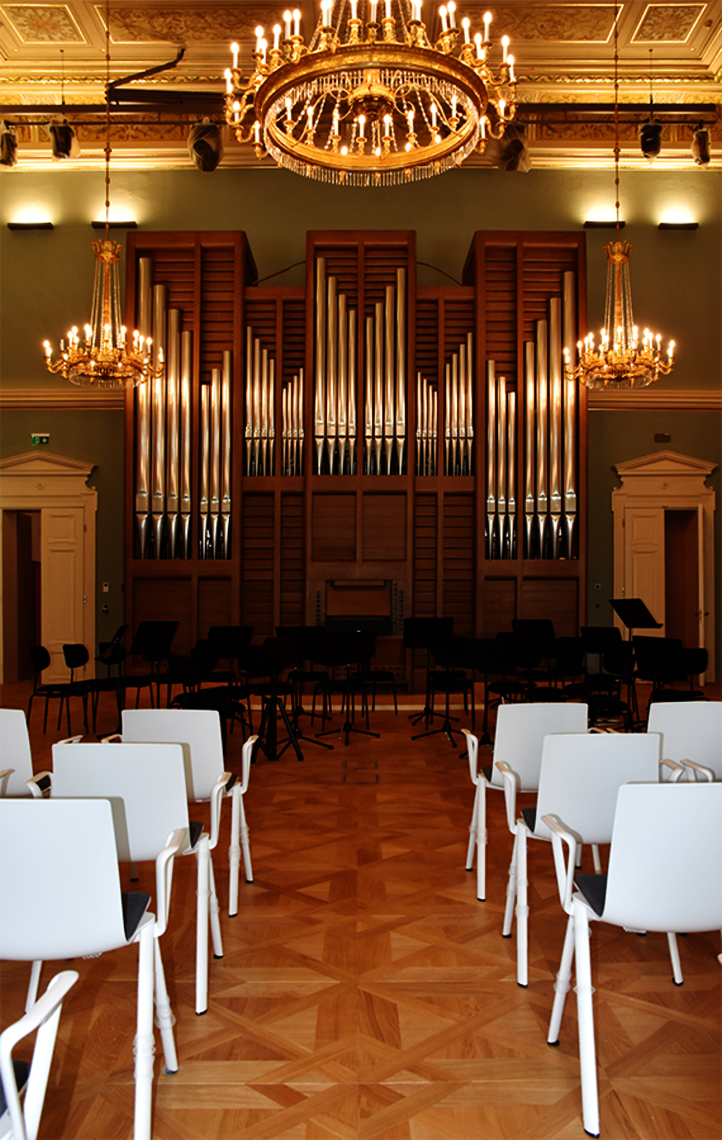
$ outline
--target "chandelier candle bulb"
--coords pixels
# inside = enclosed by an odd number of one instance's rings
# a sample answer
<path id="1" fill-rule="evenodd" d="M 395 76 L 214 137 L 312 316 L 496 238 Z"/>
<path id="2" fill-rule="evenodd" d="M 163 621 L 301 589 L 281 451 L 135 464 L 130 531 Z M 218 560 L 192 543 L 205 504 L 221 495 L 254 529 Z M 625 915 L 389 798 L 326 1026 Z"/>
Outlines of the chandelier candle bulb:
<path id="1" fill-rule="evenodd" d="M 484 24 L 484 38 L 485 42 L 489 43 L 490 31 L 490 25 L 492 18 L 491 13 L 487 11 L 484 16 L 483 20 Z"/>
<path id="2" fill-rule="evenodd" d="M 456 27 L 455 17 L 455 13 L 456 5 L 454 0 L 450 0 L 447 6 L 447 8 L 449 19 L 449 25 L 451 29 Z"/>
<path id="3" fill-rule="evenodd" d="M 290 10 L 286 10 L 284 13 L 284 30 L 285 38 L 288 42 L 291 37 L 291 25 L 292 15 Z"/>
<path id="4" fill-rule="evenodd" d="M 278 52 L 280 39 L 281 29 L 280 25 L 277 24 L 273 26 L 273 33 L 274 37 L 273 50 Z"/>
<path id="5" fill-rule="evenodd" d="M 231 46 L 232 58 L 233 63 L 232 64 L 233 68 L 237 70 L 238 64 L 239 50 L 239 46 L 237 42 L 233 42 Z"/>
<path id="6" fill-rule="evenodd" d="M 442 5 L 439 9 L 439 13 L 442 25 L 442 33 L 446 33 L 448 31 L 447 20 L 447 10 L 446 6 Z"/>
<path id="7" fill-rule="evenodd" d="M 467 16 L 462 19 L 462 25 L 464 33 L 464 42 L 469 45 L 470 41 L 470 20 Z"/>
<path id="8" fill-rule="evenodd" d="M 293 9 L 294 30 L 294 34 L 296 37 L 300 36 L 300 9 Z"/>
<path id="9" fill-rule="evenodd" d="M 508 36 L 503 36 L 501 41 L 502 45 L 502 62 L 506 63 L 507 61 L 508 49 L 510 41 Z"/>

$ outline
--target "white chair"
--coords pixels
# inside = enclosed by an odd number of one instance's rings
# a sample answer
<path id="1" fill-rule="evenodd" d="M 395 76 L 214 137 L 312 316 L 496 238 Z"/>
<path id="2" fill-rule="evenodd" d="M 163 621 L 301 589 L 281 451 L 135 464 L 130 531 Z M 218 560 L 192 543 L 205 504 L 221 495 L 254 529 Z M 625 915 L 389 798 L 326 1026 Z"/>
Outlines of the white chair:
<path id="1" fill-rule="evenodd" d="M 478 740 L 468 729 L 463 730 L 467 740 L 471 778 L 476 790 L 465 869 L 472 870 L 475 850 L 477 857 L 477 896 L 480 901 L 485 900 L 486 886 L 486 847 L 488 839 L 486 825 L 486 788 L 503 791 L 503 779 L 496 765 L 500 761 L 508 762 L 519 773 L 522 784 L 519 791 L 536 791 L 543 740 L 548 733 L 587 731 L 588 709 L 586 705 L 573 703 L 513 703 L 498 706 L 493 755 L 494 762 L 491 766 L 478 769 Z"/>
<path id="2" fill-rule="evenodd" d="M 57 975 L 50 981 L 46 993 L 23 1016 L 0 1035 L 0 1075 L 2 1079 L 0 1090 L 0 1140 L 36 1140 L 41 1117 L 63 1000 L 80 975 L 76 971 L 68 970 Z M 31 1063 L 13 1060 L 13 1050 L 18 1043 L 34 1033 L 35 1039 Z"/>
<path id="3" fill-rule="evenodd" d="M 525 808 L 516 819 L 516 798 L 520 778 L 508 763 L 501 762 L 500 767 L 504 779 L 507 822 L 515 841 L 508 878 L 516 901 L 517 983 L 525 987 L 528 983 L 528 906 L 527 839 L 531 838 L 549 841 L 552 836 L 544 820 L 545 814 L 553 811 L 574 829 L 579 844 L 589 844 L 593 847 L 595 872 L 601 872 L 597 846 L 610 841 L 618 788 L 621 784 L 633 781 L 655 782 L 659 779 L 661 739 L 657 734 L 621 734 L 586 733 L 549 735 L 544 738 L 536 807 Z"/>
<path id="4" fill-rule="evenodd" d="M 196 1013 L 206 1013 L 208 997 L 208 937 L 209 915 L 215 956 L 221 958 L 223 950 L 209 839 L 200 822 L 189 821 L 188 812 L 186 762 L 182 744 L 79 743 L 76 739 L 53 745 L 52 795 L 58 797 L 104 796 L 112 799 L 117 830 L 120 861 L 134 864 L 156 858 L 170 832 L 182 828 L 185 838 L 179 854 L 195 855 L 197 864 Z"/>
<path id="5" fill-rule="evenodd" d="M 216 847 L 219 835 L 222 797 L 230 796 L 232 803 L 231 838 L 229 850 L 229 916 L 237 915 L 240 857 L 242 848 L 247 883 L 253 881 L 248 829 L 243 801 L 248 785 L 252 751 L 258 738 L 256 734 L 244 743 L 242 753 L 242 776 L 240 785 L 232 774 L 224 771 L 224 757 L 219 714 L 217 710 L 168 709 L 126 709 L 122 715 L 122 740 L 127 741 L 176 741 L 188 746 L 190 750 L 189 800 L 197 801 L 211 800 L 211 851 Z M 219 780 L 224 785 L 218 788 Z"/>
<path id="6" fill-rule="evenodd" d="M 33 776 L 31 749 L 27 724 L 23 710 L 2 708 L 0 712 L 0 733 L 1 755 L 3 768 L 0 772 L 0 796 L 25 796 L 29 794 L 26 782 Z"/>
<path id="7" fill-rule="evenodd" d="M 134 1140 L 149 1140 L 151 1133 L 151 1109 L 154 1043 L 153 1018 L 154 995 L 167 1072 L 176 1072 L 177 1063 L 170 1010 L 158 942 L 166 927 L 173 858 L 187 839 L 183 830 L 174 833 L 156 861 L 157 918 L 147 910 L 150 897 L 141 891 L 122 895 L 112 806 L 108 799 L 64 799 L 30 800 L 0 798 L 0 865 L 5 869 L 0 878 L 0 958 L 33 962 L 27 1012 L 34 1006 L 42 961 L 93 956 L 135 943 L 139 946 L 135 1090 Z M 7 873 L 10 867 L 22 868 L 22 873 Z"/>
<path id="8" fill-rule="evenodd" d="M 612 832 L 608 875 L 575 875 L 577 836 L 555 813 L 544 818 L 552 833 L 557 880 L 562 904 L 569 918 L 548 1036 L 549 1044 L 557 1044 L 573 960 L 576 956 L 576 984 L 584 1130 L 594 1137 L 600 1132 L 593 1015 L 589 922 L 598 920 L 629 929 L 641 929 L 650 932 L 719 930 L 722 924 L 722 783 L 625 784 L 619 789 Z M 568 847 L 566 863 L 562 844 Z"/>
<path id="9" fill-rule="evenodd" d="M 651 702 L 646 731 L 662 733 L 663 741 L 662 749 L 664 758 L 682 764 L 693 779 L 722 780 L 722 702 L 701 700 L 678 702 Z"/>

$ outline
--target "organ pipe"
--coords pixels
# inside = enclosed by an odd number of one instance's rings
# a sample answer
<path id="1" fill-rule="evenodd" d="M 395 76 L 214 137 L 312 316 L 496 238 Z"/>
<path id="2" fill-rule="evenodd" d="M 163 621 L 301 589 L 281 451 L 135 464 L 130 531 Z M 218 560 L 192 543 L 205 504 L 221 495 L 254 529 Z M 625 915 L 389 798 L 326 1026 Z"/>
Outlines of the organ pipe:
<path id="1" fill-rule="evenodd" d="M 136 478 L 135 511 L 140 557 L 145 557 L 150 509 L 150 431 L 152 386 L 145 382 L 136 389 Z M 152 261 L 148 258 L 140 258 L 139 266 L 138 330 L 143 337 L 152 336 Z"/>
<path id="2" fill-rule="evenodd" d="M 165 518 L 166 497 L 165 482 L 166 427 L 165 420 L 166 376 L 163 372 L 152 380 L 151 462 L 151 505 L 156 558 L 161 557 Z M 153 289 L 153 342 L 154 362 L 159 362 L 166 354 L 166 286 L 157 284 Z"/>
<path id="3" fill-rule="evenodd" d="M 577 514 L 576 473 L 577 433 L 577 393 L 576 384 L 572 382 L 564 382 L 564 508 L 566 553 L 569 558 L 573 556 L 575 522 Z M 564 347 L 569 349 L 570 355 L 576 340 L 575 297 L 575 274 L 568 270 L 564 275 L 563 284 L 563 337 Z"/>
<path id="4" fill-rule="evenodd" d="M 221 463 L 221 498 L 220 502 L 221 520 L 221 529 L 223 544 L 223 554 L 225 558 L 230 558 L 230 526 L 232 501 L 231 496 L 231 469 L 232 447 L 231 402 L 232 356 L 231 350 L 224 350 L 221 387 L 221 430 L 222 440 Z"/>
<path id="5" fill-rule="evenodd" d="M 561 299 L 552 297 L 549 302 L 549 501 L 553 558 L 557 556 L 560 528 L 562 501 L 562 341 L 561 314 Z"/>
<path id="6" fill-rule="evenodd" d="M 166 396 L 167 462 L 167 501 L 166 505 L 168 520 L 171 558 L 175 553 L 179 527 L 179 450 L 180 398 L 181 312 L 176 308 L 168 310 L 167 333 L 166 376 L 167 391 Z"/>
<path id="7" fill-rule="evenodd" d="M 181 535 L 180 552 L 182 557 L 191 558 L 191 522 L 192 502 L 191 479 L 191 417 L 192 413 L 191 396 L 192 355 L 193 351 L 192 331 L 184 330 L 181 337 L 180 423 L 180 495 Z"/>

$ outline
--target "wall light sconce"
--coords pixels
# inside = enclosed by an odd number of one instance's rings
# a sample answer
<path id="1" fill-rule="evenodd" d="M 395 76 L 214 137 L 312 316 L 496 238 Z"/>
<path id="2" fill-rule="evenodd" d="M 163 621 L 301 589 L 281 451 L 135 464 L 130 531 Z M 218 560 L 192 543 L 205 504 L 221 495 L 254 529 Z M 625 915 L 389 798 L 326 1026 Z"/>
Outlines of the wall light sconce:
<path id="1" fill-rule="evenodd" d="M 107 223 L 108 229 L 136 229 L 138 225 L 137 221 L 133 220 L 114 220 Z M 106 227 L 106 221 L 96 219 L 91 221 L 92 228 L 104 230 Z"/>
<path id="2" fill-rule="evenodd" d="M 17 221 L 11 221 L 7 223 L 7 228 L 15 231 L 38 230 L 54 230 L 54 223 L 50 221 L 29 221 L 25 222 Z"/>
<path id="3" fill-rule="evenodd" d="M 617 229 L 617 222 L 613 219 L 608 220 L 585 220 L 583 224 L 585 229 Z M 620 229 L 624 228 L 626 224 L 625 220 L 620 220 L 618 224 Z"/>
<path id="4" fill-rule="evenodd" d="M 657 228 L 660 230 L 682 230 L 693 231 L 699 229 L 699 223 L 694 221 L 686 222 L 663 221 L 659 223 Z"/>

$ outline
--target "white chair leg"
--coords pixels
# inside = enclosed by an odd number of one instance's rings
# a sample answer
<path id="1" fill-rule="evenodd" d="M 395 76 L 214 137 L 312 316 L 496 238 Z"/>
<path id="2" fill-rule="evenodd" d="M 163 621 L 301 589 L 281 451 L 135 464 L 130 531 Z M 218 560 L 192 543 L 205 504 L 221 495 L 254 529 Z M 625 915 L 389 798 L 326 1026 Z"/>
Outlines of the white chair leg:
<path id="1" fill-rule="evenodd" d="M 208 934 L 209 912 L 209 872 L 210 858 L 209 839 L 206 834 L 200 841 L 196 851 L 197 869 L 197 925 L 196 948 L 196 1014 L 200 1015 L 207 1011 L 208 972 Z"/>
<path id="2" fill-rule="evenodd" d="M 135 1089 L 134 1140 L 150 1140 L 153 1067 L 155 1050 L 153 1024 L 154 972 L 154 938 L 153 923 L 148 922 L 141 930 L 139 941 L 138 993 L 137 1012 L 137 1029 L 134 1046 L 135 1062 Z"/>
<path id="3" fill-rule="evenodd" d="M 598 845 L 594 844 L 593 843 L 592 848 L 593 861 L 594 869 L 596 874 L 601 874 L 602 872 L 601 862 Z"/>
<path id="4" fill-rule="evenodd" d="M 574 956 L 574 917 L 570 914 L 567 924 L 562 956 L 554 987 L 555 995 L 547 1039 L 549 1045 L 558 1045 L 561 1025 L 566 997 L 570 987 L 571 969 Z"/>
<path id="5" fill-rule="evenodd" d="M 43 963 L 40 959 L 32 962 L 28 991 L 26 998 L 25 1012 L 28 1013 L 37 1000 L 38 991 Z"/>
<path id="6" fill-rule="evenodd" d="M 477 859 L 477 898 L 481 901 L 485 901 L 486 877 L 486 849 L 488 837 L 486 825 L 486 781 L 484 780 L 479 784 L 477 793 L 479 797 L 479 809 L 477 817 L 476 837 Z"/>
<path id="7" fill-rule="evenodd" d="M 510 937 L 511 933 L 514 909 L 514 905 L 516 898 L 516 866 L 518 835 L 515 834 L 514 844 L 509 869 L 506 904 L 503 928 L 503 937 Z"/>
<path id="8" fill-rule="evenodd" d="M 466 865 L 466 870 L 470 872 L 473 868 L 474 852 L 477 841 L 478 818 L 480 793 L 480 787 L 477 783 L 476 787 L 472 818 L 469 829 L 469 841 L 467 850 Z"/>
<path id="9" fill-rule="evenodd" d="M 210 915 L 210 924 L 214 954 L 215 958 L 223 958 L 223 948 L 220 925 L 220 911 L 215 884 L 212 856 L 209 859 L 209 893 Z"/>
<path id="10" fill-rule="evenodd" d="M 155 937 L 154 942 L 156 1024 L 160 1031 L 164 1055 L 164 1067 L 166 1074 L 175 1074 L 178 1070 L 178 1063 L 173 1030 L 175 1019 L 172 1013 L 168 996 L 160 949 L 159 940 Z"/>
<path id="11" fill-rule="evenodd" d="M 231 842 L 229 848 L 229 917 L 237 916 L 238 906 L 239 871 L 240 865 L 241 851 L 239 839 L 240 833 L 240 786 L 232 788 L 231 797 Z"/>
<path id="12" fill-rule="evenodd" d="M 528 912 L 527 845 L 527 829 L 525 824 L 517 822 L 517 841 L 516 845 L 517 859 L 517 883 L 516 887 L 517 895 L 516 917 L 517 957 L 517 984 L 523 987 L 528 986 Z"/>
<path id="13" fill-rule="evenodd" d="M 675 933 L 669 932 L 667 935 L 668 943 L 673 971 L 673 980 L 676 985 L 682 985 L 684 980 L 681 968 L 681 964 L 676 936 Z"/>
<path id="14" fill-rule="evenodd" d="M 249 835 L 249 831 L 246 819 L 243 798 L 242 796 L 239 797 L 240 813 L 240 832 L 241 844 L 243 852 L 243 858 L 245 866 L 245 876 L 246 882 L 253 882 L 253 875 L 250 851 Z"/>
<path id="15" fill-rule="evenodd" d="M 599 1109 L 594 1032 L 590 947 L 590 930 L 587 910 L 581 905 L 574 902 L 576 978 L 582 1100 L 583 1125 L 586 1132 L 595 1137 L 599 1135 Z"/>

